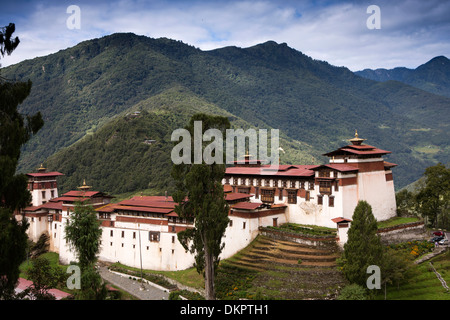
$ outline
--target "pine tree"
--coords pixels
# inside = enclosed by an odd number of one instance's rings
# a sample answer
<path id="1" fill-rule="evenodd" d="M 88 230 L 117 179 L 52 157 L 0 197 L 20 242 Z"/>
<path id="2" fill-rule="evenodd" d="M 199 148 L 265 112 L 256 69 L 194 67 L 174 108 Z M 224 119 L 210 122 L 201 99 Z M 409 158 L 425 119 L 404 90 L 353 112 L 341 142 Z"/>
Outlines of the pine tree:
<path id="1" fill-rule="evenodd" d="M 194 222 L 194 227 L 178 233 L 178 238 L 183 247 L 195 255 L 195 267 L 199 273 L 203 273 L 205 280 L 205 291 L 207 300 L 215 300 L 214 280 L 219 261 L 219 256 L 223 248 L 222 239 L 229 221 L 228 216 L 228 205 L 225 198 L 221 181 L 225 172 L 225 165 L 220 163 L 208 164 L 179 164 L 173 166 L 172 175 L 176 182 L 176 191 L 173 196 L 174 201 L 178 203 L 174 211 L 181 217 L 189 219 Z M 213 128 L 219 129 L 224 133 L 230 126 L 228 119 L 220 116 L 215 117 L 202 114 L 195 114 L 186 129 L 191 132 L 192 137 L 194 121 L 202 121 L 202 127 L 203 131 Z"/>
<path id="2" fill-rule="evenodd" d="M 22 103 L 29 94 L 32 86 L 31 81 L 23 82 L 13 82 L 0 76 L 0 299 L 14 297 L 14 288 L 19 276 L 19 266 L 26 257 L 27 243 L 27 236 L 26 231 L 29 225 L 23 216 L 21 223 L 14 218 L 14 212 L 25 208 L 31 201 L 31 195 L 27 189 L 27 179 L 25 175 L 15 175 L 22 145 L 23 146 L 43 125 L 42 115 L 38 112 L 35 116 L 24 116 L 18 112 L 18 105 Z M 14 23 L 0 29 L 0 54 L 3 58 L 5 53 L 9 55 L 19 44 L 19 38 L 12 39 L 12 34 L 15 29 Z"/>
<path id="3" fill-rule="evenodd" d="M 354 211 L 351 226 L 348 232 L 348 240 L 344 247 L 343 257 L 345 262 L 343 266 L 343 270 L 344 274 L 350 283 L 366 286 L 366 282 L 368 277 L 367 271 L 367 267 L 371 265 L 376 265 L 380 266 L 382 261 L 383 248 L 381 244 L 379 236 L 377 234 L 377 222 L 372 212 L 371 206 L 365 201 L 359 201 Z"/>

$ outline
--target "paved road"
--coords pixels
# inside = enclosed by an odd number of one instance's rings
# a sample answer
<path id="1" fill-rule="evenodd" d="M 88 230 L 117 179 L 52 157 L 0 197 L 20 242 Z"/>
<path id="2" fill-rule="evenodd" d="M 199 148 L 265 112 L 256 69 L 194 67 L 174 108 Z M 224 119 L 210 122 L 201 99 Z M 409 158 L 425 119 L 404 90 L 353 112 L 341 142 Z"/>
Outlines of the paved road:
<path id="1" fill-rule="evenodd" d="M 141 290 L 141 283 L 131 279 L 116 274 L 111 272 L 105 267 L 99 268 L 99 272 L 102 278 L 112 284 L 131 294 L 141 300 L 168 300 L 169 293 L 155 287 L 149 284 L 144 283 L 145 290 Z"/>

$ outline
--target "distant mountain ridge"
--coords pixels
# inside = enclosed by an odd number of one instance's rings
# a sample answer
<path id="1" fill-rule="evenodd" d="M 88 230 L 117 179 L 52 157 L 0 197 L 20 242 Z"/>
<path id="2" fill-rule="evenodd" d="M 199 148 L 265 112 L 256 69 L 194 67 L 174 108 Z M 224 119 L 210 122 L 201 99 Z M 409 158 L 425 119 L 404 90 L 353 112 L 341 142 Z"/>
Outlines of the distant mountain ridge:
<path id="1" fill-rule="evenodd" d="M 414 69 L 410 69 L 403 67 L 399 67 L 392 69 L 365 69 L 354 73 L 356 74 L 369 79 L 377 81 L 383 81 L 396 80 L 435 94 L 442 95 L 450 97 L 450 60 L 444 56 L 437 56 L 426 63 Z"/>
<path id="2" fill-rule="evenodd" d="M 34 170 L 40 163 L 48 161 L 47 167 L 65 173 L 62 184 L 66 189 L 76 187 L 76 179 L 93 177 L 93 185 L 112 188 L 106 192 L 126 192 L 158 186 L 160 193 L 164 188 L 163 183 L 127 183 L 114 189 L 110 179 L 115 176 L 131 177 L 140 167 L 153 172 L 147 179 L 161 179 L 162 173 L 158 168 L 167 168 L 171 163 L 162 164 L 164 156 L 153 162 L 145 146 L 137 141 L 158 136 L 160 150 L 168 150 L 172 144 L 167 138 L 175 127 L 187 123 L 193 110 L 228 116 L 235 127 L 272 128 L 279 129 L 283 139 L 281 146 L 287 153 L 281 155 L 281 163 L 308 164 L 328 161 L 321 155 L 347 143 L 356 130 L 369 144 L 392 151 L 389 161 L 400 164 L 394 171 L 397 188 L 407 185 L 421 176 L 425 167 L 449 158 L 449 112 L 450 98 L 436 95 L 396 81 L 378 82 L 357 75 L 346 68 L 333 66 L 326 62 L 313 59 L 287 45 L 270 41 L 247 48 L 228 47 L 207 51 L 203 51 L 180 41 L 164 38 L 154 39 L 129 33 L 120 33 L 82 42 L 75 46 L 44 57 L 29 60 L 1 69 L 2 76 L 18 80 L 32 79 L 32 92 L 20 108 L 23 113 L 43 112 L 45 126 L 23 149 L 20 165 L 20 172 Z M 120 132 L 128 132 L 122 137 L 120 148 L 129 144 L 130 154 L 124 149 L 116 149 L 122 158 L 130 158 L 128 164 L 115 156 L 113 148 L 107 148 Z M 166 125 L 136 131 L 135 125 L 152 123 L 151 119 L 170 114 L 160 121 Z M 140 121 L 122 121 L 131 111 L 146 111 L 146 115 Z M 130 164 L 137 161 L 149 161 L 133 168 Z M 98 162 L 99 158 L 105 163 L 102 167 Z"/>

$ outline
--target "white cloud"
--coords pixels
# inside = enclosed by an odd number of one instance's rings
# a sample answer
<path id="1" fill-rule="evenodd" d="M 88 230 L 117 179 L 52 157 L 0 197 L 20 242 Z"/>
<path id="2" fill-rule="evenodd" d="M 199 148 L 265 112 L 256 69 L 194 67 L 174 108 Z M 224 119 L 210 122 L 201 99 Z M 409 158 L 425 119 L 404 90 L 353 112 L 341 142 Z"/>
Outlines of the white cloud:
<path id="1" fill-rule="evenodd" d="M 366 26 L 366 21 L 369 16 L 366 11 L 368 5 L 357 1 L 278 1 L 274 0 L 246 1 L 150 1 L 121 0 L 106 2 L 78 1 L 81 9 L 81 30 L 70 30 L 66 28 L 65 21 L 69 15 L 65 12 L 68 4 L 52 2 L 48 5 L 36 5 L 25 18 L 17 19 L 16 26 L 21 43 L 13 55 L 2 59 L 3 66 L 29 58 L 47 54 L 75 45 L 81 41 L 117 32 L 131 32 L 156 38 L 165 37 L 180 40 L 205 50 L 231 45 L 246 47 L 269 40 L 286 43 L 290 46 L 316 59 L 325 60 L 334 65 L 345 66 L 353 70 L 384 67 L 389 68 L 400 66 L 415 67 L 438 55 L 450 55 L 450 45 L 448 41 L 450 8 L 449 3 L 434 1 L 404 0 L 396 1 L 376 0 L 381 9 L 381 30 L 369 30 Z"/>

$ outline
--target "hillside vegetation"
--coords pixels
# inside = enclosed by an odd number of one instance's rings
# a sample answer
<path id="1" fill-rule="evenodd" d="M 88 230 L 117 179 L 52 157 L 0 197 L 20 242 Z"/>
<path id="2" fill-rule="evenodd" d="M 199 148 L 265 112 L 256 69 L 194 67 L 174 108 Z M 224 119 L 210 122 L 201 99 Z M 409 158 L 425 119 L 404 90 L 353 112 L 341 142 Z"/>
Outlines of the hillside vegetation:
<path id="1" fill-rule="evenodd" d="M 102 191 L 118 193 L 155 188 L 160 192 L 171 187 L 166 177 L 171 147 L 169 136 L 174 129 L 184 127 L 193 111 L 227 115 L 236 128 L 279 129 L 284 141 L 279 144 L 287 153 L 281 155 L 281 163 L 306 164 L 326 162 L 322 154 L 346 144 L 357 128 L 361 137 L 368 139 L 367 143 L 393 152 L 386 160 L 399 164 L 394 170 L 396 187 L 400 188 L 418 179 L 426 167 L 449 158 L 449 112 L 450 98 L 436 95 L 399 82 L 378 82 L 357 76 L 346 68 L 332 66 L 325 62 L 315 60 L 287 46 L 271 41 L 248 48 L 227 47 L 209 51 L 202 51 L 179 41 L 149 38 L 132 34 L 115 34 L 83 42 L 74 47 L 47 56 L 25 61 L 1 70 L 3 77 L 19 80 L 32 79 L 33 85 L 31 93 L 21 107 L 21 112 L 27 115 L 41 110 L 45 123 L 44 128 L 23 148 L 19 172 L 34 171 L 43 161 L 50 170 L 58 170 L 65 174 L 62 186 L 67 189 L 79 185 L 84 178 Z M 125 115 L 134 111 L 146 111 L 140 119 L 130 119 Z M 434 151 L 430 153 L 421 152 L 431 143 Z M 142 142 L 146 139 L 158 141 L 150 146 Z"/>

